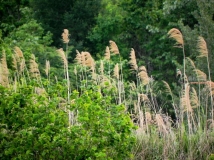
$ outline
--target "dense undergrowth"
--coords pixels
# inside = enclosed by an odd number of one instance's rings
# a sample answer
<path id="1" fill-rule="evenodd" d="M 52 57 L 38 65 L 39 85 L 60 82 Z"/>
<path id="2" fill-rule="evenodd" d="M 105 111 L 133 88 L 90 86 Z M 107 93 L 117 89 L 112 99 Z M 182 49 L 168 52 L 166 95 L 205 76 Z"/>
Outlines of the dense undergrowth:
<path id="1" fill-rule="evenodd" d="M 144 159 L 148 160 L 161 159 L 212 159 L 214 151 L 213 90 L 214 84 L 206 74 L 199 70 L 191 59 L 185 56 L 183 38 L 181 32 L 175 28 L 169 31 L 169 37 L 176 40 L 176 47 L 180 48 L 183 55 L 183 67 L 176 72 L 180 82 L 177 86 L 169 84 L 165 81 L 157 82 L 148 74 L 145 66 L 138 66 L 134 49 L 131 49 L 129 61 L 123 59 L 115 42 L 111 40 L 102 59 L 95 61 L 89 52 L 82 52 L 76 51 L 76 64 L 71 66 L 67 59 L 69 36 L 68 30 L 65 29 L 62 35 L 63 41 L 66 47 L 57 51 L 63 63 L 64 78 L 53 76 L 50 63 L 47 59 L 44 69 L 46 77 L 42 77 L 34 54 L 27 60 L 19 47 L 15 47 L 13 57 L 12 67 L 8 69 L 6 51 L 2 53 L 0 69 L 0 112 L 0 159 Z M 207 52 L 206 43 L 201 36 L 198 41 L 198 59 L 207 59 L 207 69 L 210 74 L 208 50 Z M 129 64 L 134 81 L 127 81 L 124 75 L 123 66 Z"/>

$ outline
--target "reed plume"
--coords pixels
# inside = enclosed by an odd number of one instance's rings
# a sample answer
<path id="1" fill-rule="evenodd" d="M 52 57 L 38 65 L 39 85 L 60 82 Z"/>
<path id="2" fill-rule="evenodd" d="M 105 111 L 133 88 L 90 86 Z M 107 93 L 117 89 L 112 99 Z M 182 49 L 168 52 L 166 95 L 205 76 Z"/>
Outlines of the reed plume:
<path id="1" fill-rule="evenodd" d="M 138 69 L 138 67 L 136 59 L 135 52 L 133 48 L 131 48 L 130 56 L 130 60 L 129 63 L 131 66 L 132 70 L 133 70 L 137 71 Z"/>
<path id="2" fill-rule="evenodd" d="M 75 51 L 77 52 L 76 57 L 75 59 L 78 65 L 79 63 L 80 65 L 90 67 L 92 71 L 95 70 L 95 62 L 93 58 L 89 52 L 81 52 L 81 53 L 77 50 Z"/>
<path id="3" fill-rule="evenodd" d="M 140 100 L 143 102 L 147 102 L 145 101 L 149 102 L 149 99 L 147 95 L 145 94 L 139 94 Z"/>
<path id="4" fill-rule="evenodd" d="M 208 57 L 208 51 L 206 42 L 203 37 L 199 36 L 198 39 L 198 45 L 197 43 L 198 52 L 201 54 L 197 57 Z"/>
<path id="5" fill-rule="evenodd" d="M 199 105 L 199 101 L 196 90 L 192 87 L 192 89 L 190 93 L 191 104 L 192 108 L 197 108 Z"/>
<path id="6" fill-rule="evenodd" d="M 194 69 L 194 71 L 196 74 L 198 81 L 207 81 L 207 75 L 205 73 L 198 69 Z"/>
<path id="7" fill-rule="evenodd" d="M 69 33 L 68 29 L 64 29 L 64 32 L 62 34 L 62 39 L 64 43 L 69 43 Z"/>
<path id="8" fill-rule="evenodd" d="M 40 76 L 40 72 L 38 68 L 38 65 L 35 60 L 35 55 L 33 54 L 31 54 L 30 65 L 30 73 L 32 77 L 36 77 L 35 78 Z"/>
<path id="9" fill-rule="evenodd" d="M 106 60 L 110 60 L 110 51 L 108 45 L 105 50 L 104 60 L 105 59 Z"/>
<path id="10" fill-rule="evenodd" d="M 189 91 L 190 93 L 190 88 L 189 84 L 185 84 L 185 88 L 183 94 L 181 98 L 181 104 L 183 113 L 184 112 L 188 112 L 192 113 L 193 111 L 191 104 L 190 98 L 190 94 Z"/>
<path id="11" fill-rule="evenodd" d="M 81 53 L 77 50 L 76 49 L 76 54 L 77 52 L 75 60 L 78 64 L 82 64 L 82 57 Z"/>
<path id="12" fill-rule="evenodd" d="M 13 62 L 14 68 L 18 68 L 17 69 L 20 75 L 23 71 L 24 73 L 25 65 L 26 67 L 25 60 L 23 53 L 20 48 L 16 46 L 15 48 L 14 46 L 14 50 L 15 54 Z"/>
<path id="13" fill-rule="evenodd" d="M 110 51 L 114 54 L 119 54 L 119 50 L 115 42 L 111 40 L 109 41 L 110 45 Z"/>
<path id="14" fill-rule="evenodd" d="M 144 67 L 146 66 L 141 66 L 140 68 L 139 66 L 139 71 L 138 76 L 142 82 L 144 84 L 142 85 L 147 85 L 149 83 L 149 79 L 146 68 Z"/>
<path id="15" fill-rule="evenodd" d="M 208 51 L 206 42 L 203 37 L 199 36 L 198 39 L 197 47 L 198 49 L 199 55 L 200 53 L 199 57 L 206 57 L 207 63 L 208 73 L 210 83 L 212 81 L 211 78 L 211 74 L 209 60 Z M 211 83 L 208 84 L 210 84 L 209 88 L 210 94 L 211 108 L 211 112 L 212 120 L 214 120 L 214 108 L 213 103 L 212 88 Z"/>
<path id="16" fill-rule="evenodd" d="M 183 47 L 184 45 L 183 37 L 181 32 L 177 29 L 176 28 L 172 28 L 168 33 L 169 38 L 171 38 L 175 40 L 176 42 L 176 47 Z"/>
<path id="17" fill-rule="evenodd" d="M 118 63 L 117 63 L 114 68 L 113 76 L 117 79 L 119 79 L 119 67 Z"/>
<path id="18" fill-rule="evenodd" d="M 65 53 L 62 48 L 58 49 L 57 52 L 58 52 L 60 57 L 61 57 L 62 60 L 65 68 L 66 67 L 68 66 L 68 62 L 66 57 L 65 54 Z"/>
<path id="19" fill-rule="evenodd" d="M 3 51 L 2 56 L 0 63 L 0 84 L 3 86 L 8 87 L 9 83 L 9 77 L 8 79 L 9 75 L 9 71 L 7 65 L 6 56 L 5 51 Z"/>
<path id="20" fill-rule="evenodd" d="M 14 51 L 17 57 L 20 58 L 24 58 L 23 53 L 19 47 L 15 46 Z"/>
<path id="21" fill-rule="evenodd" d="M 83 52 L 80 54 L 84 55 L 81 57 L 85 60 L 82 60 L 85 62 L 85 66 L 90 67 L 93 72 L 95 69 L 95 62 L 90 53 L 88 52 Z"/>
<path id="22" fill-rule="evenodd" d="M 186 57 L 186 59 L 190 64 L 193 69 L 197 69 L 196 68 L 194 61 L 188 57 Z"/>

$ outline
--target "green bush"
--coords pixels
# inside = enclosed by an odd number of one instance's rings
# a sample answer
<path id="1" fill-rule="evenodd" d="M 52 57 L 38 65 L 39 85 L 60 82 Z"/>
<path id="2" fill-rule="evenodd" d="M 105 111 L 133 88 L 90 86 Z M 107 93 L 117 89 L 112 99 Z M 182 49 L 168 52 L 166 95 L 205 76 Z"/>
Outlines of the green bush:
<path id="1" fill-rule="evenodd" d="M 13 89 L 0 87 L 0 94 L 2 98 L 0 98 L 0 159 L 61 159 L 124 159 L 132 156 L 131 153 L 132 146 L 135 142 L 135 137 L 131 134 L 134 127 L 129 116 L 125 111 L 124 106 L 112 104 L 110 97 L 102 97 L 100 93 L 90 90 L 85 92 L 79 97 L 77 96 L 78 92 L 74 92 L 75 102 L 71 105 L 71 109 L 76 113 L 75 116 L 77 118 L 75 124 L 69 127 L 68 122 L 68 113 L 59 106 L 59 98 L 52 93 L 57 92 L 59 87 L 50 87 L 49 92 L 52 94 L 46 93 L 39 94 L 35 92 L 35 87 L 31 85 L 26 85 L 17 88 L 16 93 Z"/>

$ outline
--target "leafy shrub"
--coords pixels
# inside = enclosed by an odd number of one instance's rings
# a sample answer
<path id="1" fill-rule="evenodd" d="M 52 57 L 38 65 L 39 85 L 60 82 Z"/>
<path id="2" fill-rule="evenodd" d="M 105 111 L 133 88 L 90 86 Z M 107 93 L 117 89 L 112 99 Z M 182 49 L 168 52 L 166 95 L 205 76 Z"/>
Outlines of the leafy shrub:
<path id="1" fill-rule="evenodd" d="M 127 157 L 131 157 L 131 152 L 132 146 L 135 142 L 135 139 L 132 133 L 134 126 L 125 110 L 124 106 L 112 104 L 110 97 L 102 97 L 100 93 L 91 90 L 87 91 L 79 97 L 77 96 L 77 92 L 72 93 L 76 98 L 74 103 L 71 108 L 77 115 L 76 123 L 70 127 L 68 127 L 68 115 L 63 109 L 59 108 L 59 98 L 51 94 L 51 100 L 47 92 L 39 94 L 35 92 L 35 87 L 30 85 L 20 86 L 16 91 L 9 88 L 0 87 L 0 94 L 2 98 L 0 100 L 0 156 L 1 159 L 116 159 L 123 159 Z M 52 90 L 60 87 L 49 87 L 52 89 L 50 93 L 55 92 Z"/>

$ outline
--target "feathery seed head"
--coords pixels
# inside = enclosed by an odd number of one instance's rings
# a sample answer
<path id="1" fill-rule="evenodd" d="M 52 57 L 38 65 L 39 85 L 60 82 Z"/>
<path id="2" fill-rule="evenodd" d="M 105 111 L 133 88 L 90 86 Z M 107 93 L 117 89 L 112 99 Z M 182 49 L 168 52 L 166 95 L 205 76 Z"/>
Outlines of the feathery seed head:
<path id="1" fill-rule="evenodd" d="M 183 112 L 185 112 L 192 113 L 193 111 L 191 104 L 190 95 L 190 87 L 188 83 L 186 83 L 184 87 L 185 87 L 183 93 L 182 97 L 181 98 L 181 105 Z"/>
<path id="2" fill-rule="evenodd" d="M 14 71 L 18 71 L 18 67 L 17 60 L 14 54 L 12 56 L 12 60 L 13 68 L 16 70 Z"/>
<path id="3" fill-rule="evenodd" d="M 192 108 L 197 108 L 199 105 L 199 101 L 196 90 L 193 88 L 192 89 L 190 94 L 191 104 Z"/>
<path id="4" fill-rule="evenodd" d="M 105 50 L 105 54 L 104 59 L 106 60 L 110 60 L 110 51 L 108 45 Z"/>
<path id="5" fill-rule="evenodd" d="M 199 57 L 208 57 L 208 51 L 206 42 L 203 37 L 199 36 L 198 39 L 197 47 L 200 54 Z"/>
<path id="6" fill-rule="evenodd" d="M 138 67 L 136 59 L 135 52 L 133 48 L 131 48 L 130 57 L 130 59 L 129 64 L 130 64 L 132 69 L 137 71 L 138 69 Z"/>
<path id="7" fill-rule="evenodd" d="M 35 60 L 35 55 L 33 54 L 31 54 L 30 65 L 30 72 L 32 77 L 36 77 L 36 78 L 40 76 L 40 72 L 38 68 L 38 65 Z"/>
<path id="8" fill-rule="evenodd" d="M 65 67 L 66 66 L 68 65 L 68 62 L 64 52 L 62 48 L 61 48 L 56 51 L 60 54 L 59 55 L 61 58 Z"/>
<path id="9" fill-rule="evenodd" d="M 14 49 L 14 53 L 15 52 L 17 57 L 20 58 L 24 58 L 23 54 L 20 48 L 16 46 Z"/>
<path id="10" fill-rule="evenodd" d="M 113 76 L 117 79 L 119 79 L 119 67 L 118 63 L 117 63 L 114 68 L 114 71 Z"/>
<path id="11" fill-rule="evenodd" d="M 192 59 L 191 59 L 188 57 L 186 57 L 187 61 L 189 62 L 193 69 L 194 68 L 195 69 L 196 68 L 195 64 Z"/>
<path id="12" fill-rule="evenodd" d="M 111 40 L 109 41 L 110 45 L 110 51 L 114 54 L 119 54 L 119 50 L 115 42 Z"/>
<path id="13" fill-rule="evenodd" d="M 76 54 L 77 52 L 75 60 L 77 63 L 78 64 L 82 64 L 82 57 L 81 53 L 77 50 L 76 49 Z"/>
<path id="14" fill-rule="evenodd" d="M 62 34 L 62 38 L 64 43 L 69 43 L 69 39 L 68 36 L 69 38 L 69 33 L 68 29 L 64 29 L 64 32 Z"/>
<path id="15" fill-rule="evenodd" d="M 90 67 L 93 72 L 95 69 L 95 62 L 90 53 L 88 52 L 81 52 L 82 56 L 82 65 L 84 65 Z"/>
<path id="16" fill-rule="evenodd" d="M 178 45 L 175 47 L 179 47 L 183 48 L 184 44 L 182 33 L 177 29 L 176 28 L 172 28 L 168 33 L 169 38 L 171 38 L 175 40 L 176 41 L 176 45 Z"/>
<path id="17" fill-rule="evenodd" d="M 194 69 L 194 71 L 196 74 L 198 81 L 207 81 L 207 75 L 205 73 L 198 69 Z"/>
<path id="18" fill-rule="evenodd" d="M 141 80 L 144 85 L 147 85 L 148 84 L 150 79 L 149 79 L 146 68 L 144 66 L 140 66 L 142 67 L 139 67 L 139 71 L 138 76 Z"/>

